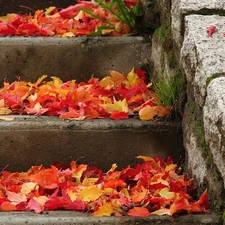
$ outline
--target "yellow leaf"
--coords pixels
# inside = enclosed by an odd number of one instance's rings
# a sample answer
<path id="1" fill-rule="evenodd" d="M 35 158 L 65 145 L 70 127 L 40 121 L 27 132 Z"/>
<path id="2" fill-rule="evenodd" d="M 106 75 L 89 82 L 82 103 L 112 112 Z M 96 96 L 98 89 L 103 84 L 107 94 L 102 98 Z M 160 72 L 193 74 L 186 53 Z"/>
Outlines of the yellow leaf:
<path id="1" fill-rule="evenodd" d="M 107 76 L 102 79 L 101 78 L 100 85 L 105 87 L 109 85 L 110 84 L 120 84 L 127 78 L 124 75 L 116 71 L 112 70 L 109 71 L 109 72 L 111 76 Z"/>
<path id="2" fill-rule="evenodd" d="M 81 164 L 72 175 L 72 177 L 76 179 L 76 182 L 80 182 L 80 179 L 83 173 L 87 168 L 87 165 Z"/>
<path id="3" fill-rule="evenodd" d="M 99 188 L 95 187 L 89 187 L 87 188 L 86 188 L 80 192 L 80 198 L 84 201 L 88 202 L 97 200 L 102 194 L 102 192 Z"/>
<path id="4" fill-rule="evenodd" d="M 171 165 L 167 165 L 165 169 L 166 172 L 169 171 L 173 170 L 178 166 L 175 164 L 169 164 Z"/>
<path id="5" fill-rule="evenodd" d="M 8 21 L 8 17 L 6 16 L 0 16 L 0 20 L 3 22 L 7 22 Z"/>
<path id="6" fill-rule="evenodd" d="M 174 192 L 170 192 L 168 188 L 164 188 L 160 190 L 159 195 L 164 198 L 167 199 L 172 199 L 174 196 Z"/>
<path id="7" fill-rule="evenodd" d="M 9 121 L 11 121 L 15 119 L 12 117 L 0 116 L 0 120 Z"/>
<path id="8" fill-rule="evenodd" d="M 36 87 L 41 84 L 43 80 L 47 77 L 47 75 L 43 75 L 36 81 L 35 85 Z"/>
<path id="9" fill-rule="evenodd" d="M 82 183 L 84 186 L 93 186 L 95 183 L 99 178 L 89 178 L 85 177 Z"/>
<path id="10" fill-rule="evenodd" d="M 148 105 L 146 105 L 146 106 L 142 108 L 139 112 L 139 116 L 141 120 L 152 120 L 155 118 L 153 117 L 157 115 L 157 112 L 155 108 L 156 107 L 152 107 Z"/>
<path id="11" fill-rule="evenodd" d="M 45 9 L 45 15 L 51 15 L 52 13 L 56 8 L 57 7 L 51 6 Z"/>
<path id="12" fill-rule="evenodd" d="M 136 158 L 144 160 L 146 162 L 152 162 L 150 164 L 152 168 L 160 168 L 160 162 L 158 162 L 156 163 L 155 159 L 151 157 L 147 156 L 140 155 L 136 157 Z"/>
<path id="13" fill-rule="evenodd" d="M 43 205 L 46 203 L 49 198 L 45 196 L 41 196 L 37 197 L 33 197 L 34 200 L 40 204 Z"/>
<path id="14" fill-rule="evenodd" d="M 114 211 L 112 205 L 109 203 L 104 202 L 102 206 L 100 206 L 98 210 L 93 213 L 92 216 L 111 216 L 111 215 L 113 212 Z"/>
<path id="15" fill-rule="evenodd" d="M 123 112 L 128 112 L 128 105 L 125 98 L 121 101 L 119 100 L 118 102 L 114 97 L 113 99 L 113 103 L 108 103 L 103 105 L 103 106 L 108 113 L 112 113 L 116 111 Z"/>
<path id="16" fill-rule="evenodd" d="M 73 190 L 68 190 L 67 193 L 70 198 L 72 202 L 76 200 L 77 198 L 77 193 Z"/>
<path id="17" fill-rule="evenodd" d="M 53 76 L 51 77 L 52 79 L 52 86 L 55 88 L 53 89 L 57 89 L 61 87 L 59 86 L 63 83 L 61 79 L 57 77 Z"/>
<path id="18" fill-rule="evenodd" d="M 132 69 L 127 76 L 128 84 L 128 86 L 132 86 L 137 85 L 140 83 L 137 75 L 134 70 L 134 68 L 132 68 Z"/>
<path id="19" fill-rule="evenodd" d="M 21 194 L 27 195 L 33 190 L 34 190 L 37 184 L 38 183 L 32 182 L 25 182 L 27 183 L 23 183 L 20 191 Z"/>
<path id="20" fill-rule="evenodd" d="M 106 173 L 108 173 L 113 171 L 118 167 L 117 164 L 112 164 L 112 165 L 111 169 Z"/>
<path id="21" fill-rule="evenodd" d="M 153 212 L 151 212 L 151 214 L 156 215 L 170 215 L 170 209 L 162 208 L 160 208 L 160 209 Z"/>

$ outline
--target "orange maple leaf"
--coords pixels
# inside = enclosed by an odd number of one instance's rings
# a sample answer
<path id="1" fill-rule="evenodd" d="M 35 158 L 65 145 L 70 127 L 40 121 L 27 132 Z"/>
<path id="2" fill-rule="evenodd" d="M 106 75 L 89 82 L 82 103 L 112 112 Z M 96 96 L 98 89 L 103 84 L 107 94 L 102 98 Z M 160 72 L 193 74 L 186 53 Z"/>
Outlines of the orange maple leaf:
<path id="1" fill-rule="evenodd" d="M 58 170 L 56 167 L 52 166 L 50 167 L 52 168 L 44 169 L 43 169 L 32 175 L 28 176 L 29 180 L 36 183 L 42 187 L 46 189 L 53 189 L 57 187 L 58 187 L 58 178 L 57 174 Z"/>
<path id="2" fill-rule="evenodd" d="M 135 207 L 131 209 L 127 212 L 127 215 L 132 216 L 143 217 L 147 217 L 151 214 L 150 213 L 147 208 L 143 207 Z"/>
<path id="3" fill-rule="evenodd" d="M 157 114 L 157 110 L 155 106 L 151 107 L 150 105 L 146 105 L 146 106 L 142 108 L 139 112 L 139 116 L 141 120 L 153 120 L 154 118 Z"/>

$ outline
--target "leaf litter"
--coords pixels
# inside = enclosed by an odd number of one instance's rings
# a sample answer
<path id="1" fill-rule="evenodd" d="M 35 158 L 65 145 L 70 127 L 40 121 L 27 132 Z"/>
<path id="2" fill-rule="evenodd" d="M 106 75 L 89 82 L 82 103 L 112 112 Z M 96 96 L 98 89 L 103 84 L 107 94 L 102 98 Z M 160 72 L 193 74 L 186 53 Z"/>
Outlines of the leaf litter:
<path id="1" fill-rule="evenodd" d="M 194 198 L 191 194 L 195 188 L 193 183 L 193 179 L 187 179 L 187 174 L 180 174 L 180 169 L 172 160 L 169 156 L 166 161 L 159 157 L 140 156 L 136 157 L 144 161 L 142 163 L 138 163 L 134 169 L 129 166 L 121 170 L 116 170 L 116 164 L 112 165 L 108 172 L 104 173 L 97 167 L 91 167 L 85 164 L 77 164 L 76 160 L 68 164 L 56 163 L 47 168 L 43 166 L 32 166 L 27 172 L 8 172 L 3 170 L 0 175 L 0 210 L 5 212 L 10 211 L 33 211 L 38 214 L 50 210 L 70 210 L 84 212 L 91 216 L 134 216 L 145 217 L 153 215 L 163 215 L 176 216 L 185 213 L 207 213 L 209 206 L 207 190 L 203 192 L 199 199 Z"/>
<path id="2" fill-rule="evenodd" d="M 157 118 L 163 118 L 171 112 L 172 106 L 163 106 L 163 104 L 159 104 L 159 99 L 155 93 L 151 84 L 147 83 L 146 76 L 143 76 L 144 71 L 132 69 L 127 76 L 116 71 L 110 70 L 108 75 L 101 79 L 93 77 L 87 81 L 78 83 L 75 79 L 64 82 L 58 77 L 54 76 L 48 79 L 47 75 L 43 75 L 35 82 L 29 82 L 19 79 L 11 83 L 5 80 L 3 86 L 0 90 L 0 115 L 7 115 L 0 118 L 9 121 L 14 119 L 8 115 L 31 115 L 39 116 L 44 115 L 53 116 L 57 116 L 62 119 L 69 119 L 78 120 L 104 118 L 109 118 L 116 120 L 131 118 L 138 118 L 142 120 L 153 120 Z"/>

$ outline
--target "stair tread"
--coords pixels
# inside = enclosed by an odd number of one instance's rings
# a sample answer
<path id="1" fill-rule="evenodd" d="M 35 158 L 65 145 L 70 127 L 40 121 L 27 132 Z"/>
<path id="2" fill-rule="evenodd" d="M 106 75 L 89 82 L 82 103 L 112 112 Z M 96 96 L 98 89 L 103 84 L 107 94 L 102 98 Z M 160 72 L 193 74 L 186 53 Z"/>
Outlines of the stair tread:
<path id="1" fill-rule="evenodd" d="M 60 119 L 55 116 L 44 116 L 22 115 L 4 115 L 3 117 L 11 118 L 15 119 L 11 121 L 6 121 L 2 120 L 0 123 L 1 130 L 16 129 L 20 130 L 45 128 L 46 129 L 58 129 L 81 130 L 94 130 L 121 129 L 144 130 L 159 131 L 163 131 L 171 129 L 176 130 L 181 130 L 181 121 L 143 121 L 137 118 L 132 118 L 123 120 L 101 119 L 82 120 L 82 121 L 70 119 Z"/>
<path id="2" fill-rule="evenodd" d="M 87 225 L 85 224 L 94 225 L 102 225 L 100 224 L 109 225 L 135 225 L 139 224 L 144 225 L 158 224 L 167 225 L 177 224 L 182 225 L 190 225 L 194 224 L 197 225 L 218 224 L 218 219 L 219 221 L 220 216 L 215 214 L 207 214 L 191 215 L 193 214 L 178 216 L 177 218 L 173 218 L 168 216 L 161 216 L 139 217 L 91 217 L 84 213 L 75 212 L 69 211 L 49 211 L 42 214 L 36 214 L 32 212 L 14 212 L 0 213 L 0 218 L 1 224 L 7 225 L 11 225 L 16 224 L 16 225 L 33 224 L 42 224 L 42 225 L 46 224 L 51 225 L 51 224 L 58 225 L 62 224 L 65 225 Z"/>

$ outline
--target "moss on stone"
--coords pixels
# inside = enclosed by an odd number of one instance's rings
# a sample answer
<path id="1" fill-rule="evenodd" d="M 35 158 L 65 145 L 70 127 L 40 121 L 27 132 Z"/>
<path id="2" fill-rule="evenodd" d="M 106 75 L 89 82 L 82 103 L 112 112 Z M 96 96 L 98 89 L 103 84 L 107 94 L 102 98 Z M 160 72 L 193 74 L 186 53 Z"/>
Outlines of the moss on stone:
<path id="1" fill-rule="evenodd" d="M 177 62 L 175 54 L 173 47 L 172 49 L 170 49 L 167 55 L 168 59 L 168 61 L 170 68 L 176 68 L 177 64 Z"/>
<path id="2" fill-rule="evenodd" d="M 209 147 L 206 142 L 205 137 L 205 133 L 204 129 L 203 120 L 202 116 L 196 116 L 200 114 L 198 113 L 196 113 L 196 106 L 192 106 L 192 113 L 196 114 L 195 115 L 194 118 L 194 122 L 196 134 L 197 134 L 199 139 L 199 143 L 201 147 L 204 158 L 206 159 L 207 167 L 214 171 L 215 177 L 219 182 L 220 180 L 221 182 L 222 178 L 221 174 L 213 160 L 213 156 L 212 155 Z"/>
<path id="3" fill-rule="evenodd" d="M 166 38 L 170 33 L 171 28 L 170 24 L 162 24 L 161 26 L 156 29 L 154 33 L 157 38 L 163 43 L 165 43 L 166 39 Z"/>
<path id="4" fill-rule="evenodd" d="M 212 80 L 214 80 L 216 78 L 221 77 L 225 77 L 225 73 L 223 73 L 217 72 L 219 73 L 215 73 L 211 76 L 206 79 L 206 84 L 207 88 L 208 86 Z"/>
<path id="5" fill-rule="evenodd" d="M 214 15 L 225 16 L 225 10 L 220 9 L 222 10 L 213 9 L 203 8 L 199 10 L 194 12 L 195 14 L 206 15 Z M 193 14 L 193 12 L 189 13 L 192 14 Z"/>

